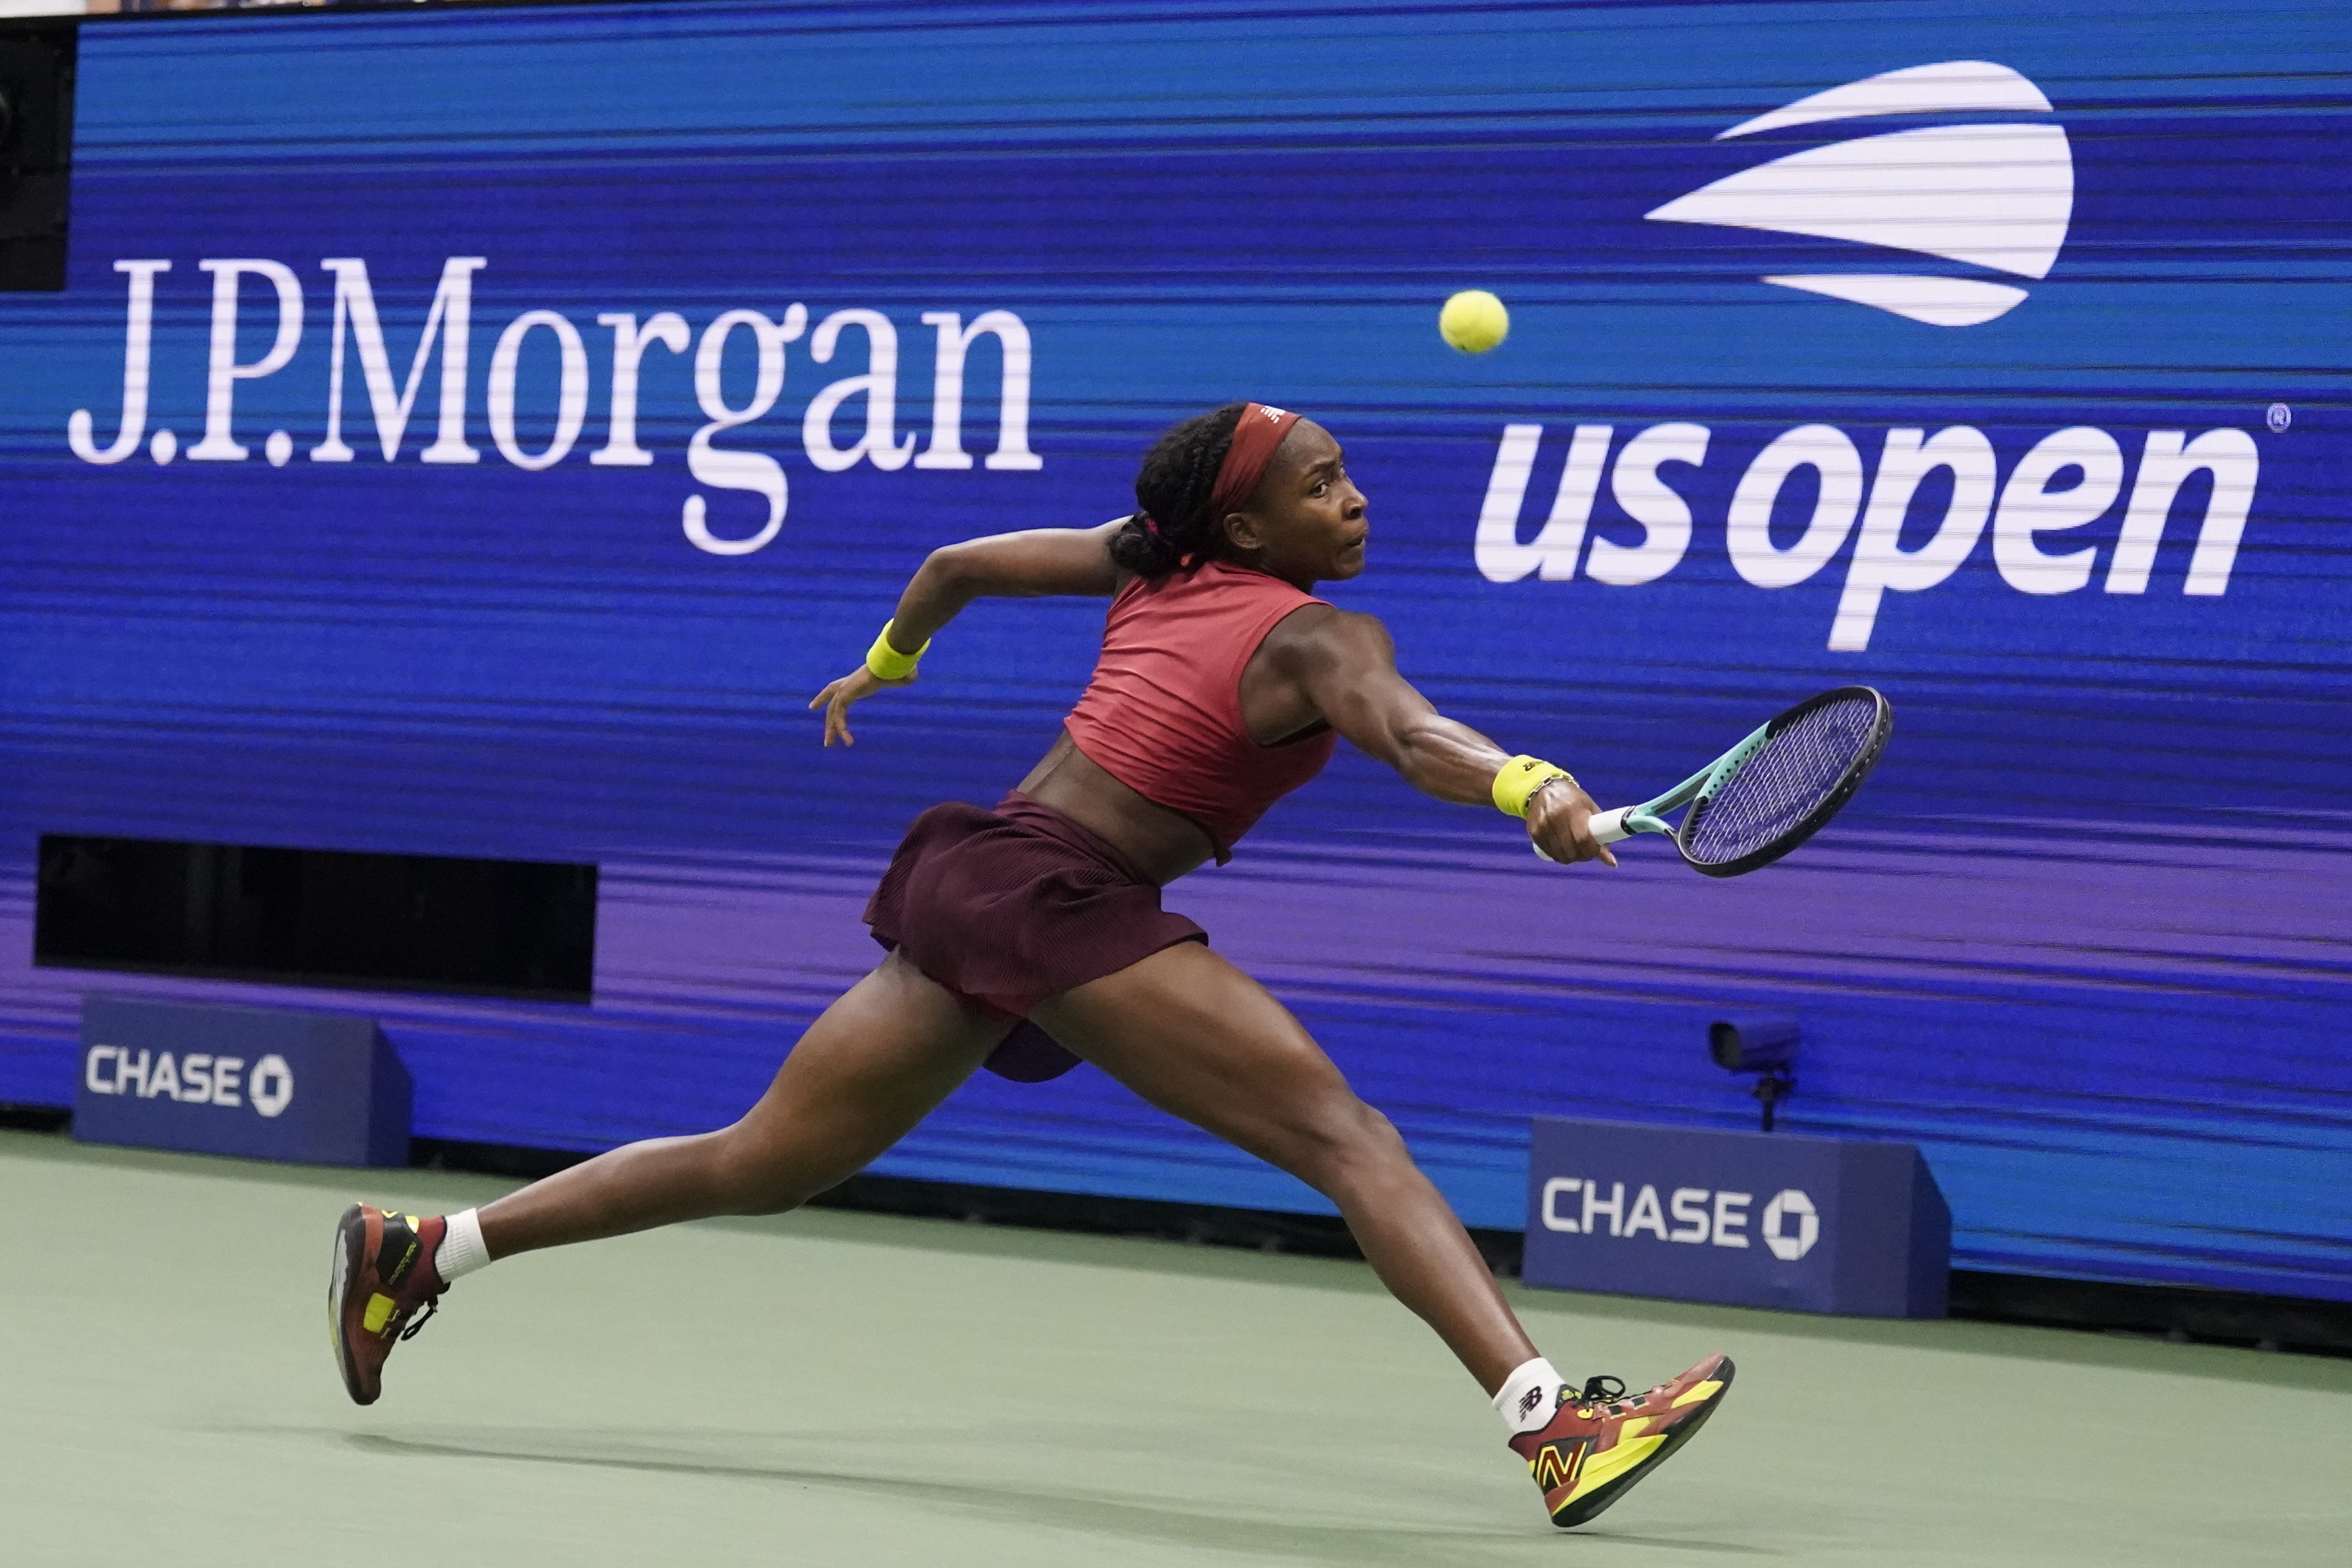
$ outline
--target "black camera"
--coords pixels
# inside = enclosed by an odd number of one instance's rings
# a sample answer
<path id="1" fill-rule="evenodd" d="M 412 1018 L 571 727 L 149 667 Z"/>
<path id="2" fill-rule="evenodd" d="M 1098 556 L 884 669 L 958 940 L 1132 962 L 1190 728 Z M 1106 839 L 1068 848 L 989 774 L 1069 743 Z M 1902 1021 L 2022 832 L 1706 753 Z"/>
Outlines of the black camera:
<path id="1" fill-rule="evenodd" d="M 1774 1131 L 1776 1106 L 1797 1087 L 1792 1068 L 1798 1047 L 1799 1029 L 1796 1018 L 1780 1014 L 1732 1015 L 1709 1023 L 1708 1048 L 1714 1061 L 1727 1071 L 1759 1075 L 1750 1093 L 1759 1101 L 1762 1131 Z"/>

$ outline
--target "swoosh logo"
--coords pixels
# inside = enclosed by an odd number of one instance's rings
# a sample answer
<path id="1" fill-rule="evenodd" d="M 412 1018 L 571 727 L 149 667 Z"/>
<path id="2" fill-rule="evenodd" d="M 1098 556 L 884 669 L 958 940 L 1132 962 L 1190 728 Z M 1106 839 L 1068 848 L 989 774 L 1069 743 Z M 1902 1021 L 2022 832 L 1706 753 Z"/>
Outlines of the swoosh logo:
<path id="1" fill-rule="evenodd" d="M 1727 226 L 1834 239 L 1956 262 L 2035 280 L 2047 277 L 2069 232 L 2074 194 L 2072 151 L 2063 128 L 2044 121 L 1939 126 L 1867 136 L 1801 151 L 1721 179 L 1645 214 L 1650 220 Z M 2006 67 L 1985 61 L 1954 61 L 1911 68 L 1843 84 L 1735 125 L 1715 138 L 1720 141 L 1794 126 L 1875 116 L 1962 112 L 2051 113 L 2053 106 L 2030 80 Z M 2024 300 L 2027 289 L 1982 279 L 1915 270 L 1766 276 L 1760 281 L 1863 304 L 1929 324 L 1956 328 L 1992 321 Z"/>

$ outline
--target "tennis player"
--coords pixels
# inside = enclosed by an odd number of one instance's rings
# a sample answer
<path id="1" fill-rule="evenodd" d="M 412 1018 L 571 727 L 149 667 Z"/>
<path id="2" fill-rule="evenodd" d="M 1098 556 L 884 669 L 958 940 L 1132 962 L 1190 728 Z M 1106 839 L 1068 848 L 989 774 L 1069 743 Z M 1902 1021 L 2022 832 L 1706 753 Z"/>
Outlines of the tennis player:
<path id="1" fill-rule="evenodd" d="M 1295 1175 L 1331 1199 L 1389 1290 L 1429 1323 L 1490 1396 L 1559 1526 L 1589 1521 L 1663 1461 L 1715 1411 L 1734 1375 L 1721 1354 L 1637 1395 L 1609 1376 L 1570 1384 L 1528 1340 L 1464 1229 L 1386 1117 L 1362 1101 L 1290 1012 L 1210 947 L 1202 927 L 1161 907 L 1161 888 L 1213 858 L 1220 862 L 1274 801 L 1314 777 L 1342 736 L 1438 800 L 1501 810 L 1556 862 L 1615 861 L 1587 828 L 1595 804 L 1562 767 L 1503 750 L 1434 710 L 1399 673 L 1382 625 L 1316 598 L 1315 584 L 1359 575 L 1367 559 L 1367 507 L 1328 432 L 1288 411 L 1234 403 L 1174 426 L 1142 462 L 1135 515 L 1094 529 L 1024 531 L 945 546 L 924 561 L 861 665 L 820 691 L 824 744 L 851 743 L 851 705 L 912 679 L 933 637 L 979 596 L 1093 595 L 1110 600 L 1102 654 L 1090 685 L 1046 755 L 995 808 L 941 804 L 917 816 L 864 914 L 887 955 L 802 1036 L 760 1102 L 730 1128 L 621 1147 L 477 1209 L 427 1219 L 354 1205 L 337 1229 L 329 1307 L 341 1373 L 353 1401 L 373 1403 L 390 1349 L 419 1329 L 449 1283 L 497 1258 L 711 1215 L 785 1212 L 845 1180 L 897 1142 L 977 1068 L 1038 1081 L 1088 1060 L 1149 1100 Z"/>

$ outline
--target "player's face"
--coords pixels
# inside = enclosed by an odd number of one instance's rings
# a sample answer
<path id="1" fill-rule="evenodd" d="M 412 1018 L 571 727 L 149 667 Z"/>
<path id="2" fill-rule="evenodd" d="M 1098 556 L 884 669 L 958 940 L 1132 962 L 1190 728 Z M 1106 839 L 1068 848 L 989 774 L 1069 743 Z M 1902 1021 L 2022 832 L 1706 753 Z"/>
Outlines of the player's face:
<path id="1" fill-rule="evenodd" d="M 1316 582 L 1350 579 L 1364 570 L 1369 529 L 1366 499 L 1348 477 L 1339 444 L 1323 427 L 1303 418 L 1288 432 L 1246 510 L 1227 520 L 1228 533 L 1244 560 L 1266 572 L 1305 588 Z"/>

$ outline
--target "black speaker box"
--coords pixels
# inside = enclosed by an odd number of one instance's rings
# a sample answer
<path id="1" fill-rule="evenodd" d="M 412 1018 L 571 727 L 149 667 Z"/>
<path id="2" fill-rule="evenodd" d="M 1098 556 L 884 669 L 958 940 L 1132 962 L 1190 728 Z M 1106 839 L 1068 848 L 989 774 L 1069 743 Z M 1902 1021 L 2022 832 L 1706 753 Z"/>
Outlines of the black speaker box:
<path id="1" fill-rule="evenodd" d="M 60 290 L 65 285 L 77 31 L 71 25 L 0 26 L 0 290 Z"/>

